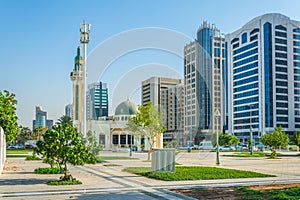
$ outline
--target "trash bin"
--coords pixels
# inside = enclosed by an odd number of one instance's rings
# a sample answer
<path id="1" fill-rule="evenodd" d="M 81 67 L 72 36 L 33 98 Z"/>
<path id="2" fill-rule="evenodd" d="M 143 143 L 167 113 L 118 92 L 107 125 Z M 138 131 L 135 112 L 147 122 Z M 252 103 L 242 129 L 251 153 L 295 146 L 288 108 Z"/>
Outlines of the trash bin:
<path id="1" fill-rule="evenodd" d="M 189 146 L 187 150 L 188 150 L 188 154 L 189 153 L 191 152 L 191 148 Z"/>

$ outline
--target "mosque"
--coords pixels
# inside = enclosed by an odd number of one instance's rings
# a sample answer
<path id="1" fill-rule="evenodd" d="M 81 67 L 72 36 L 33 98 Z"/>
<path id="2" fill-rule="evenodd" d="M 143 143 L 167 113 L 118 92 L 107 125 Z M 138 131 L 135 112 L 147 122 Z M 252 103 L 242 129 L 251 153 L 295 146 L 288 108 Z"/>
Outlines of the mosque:
<path id="1" fill-rule="evenodd" d="M 100 144 L 104 146 L 104 150 L 119 151 L 129 151 L 130 147 L 135 151 L 145 151 L 149 150 L 149 144 L 146 137 L 142 137 L 138 135 L 136 135 L 128 129 L 127 125 L 129 117 L 134 117 L 138 111 L 138 107 L 133 101 L 127 100 L 118 105 L 115 110 L 114 116 L 107 118 L 102 118 L 98 120 L 87 120 L 87 126 L 88 130 L 92 130 L 92 131 L 98 140 Z M 153 148 L 162 148 L 163 141 L 162 143 L 163 138 L 162 134 L 156 138 L 156 142 L 154 143 Z"/>

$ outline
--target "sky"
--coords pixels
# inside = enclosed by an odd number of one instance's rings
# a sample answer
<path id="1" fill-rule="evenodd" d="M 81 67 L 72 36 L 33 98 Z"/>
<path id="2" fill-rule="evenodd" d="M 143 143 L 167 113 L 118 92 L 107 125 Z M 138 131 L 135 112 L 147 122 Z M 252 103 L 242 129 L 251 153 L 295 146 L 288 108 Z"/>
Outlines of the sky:
<path id="1" fill-rule="evenodd" d="M 80 0 L 43 0 L 0 0 L 0 36 L 1 40 L 0 55 L 0 91 L 7 90 L 15 94 L 18 101 L 17 110 L 20 125 L 32 128 L 32 121 L 35 117 L 35 106 L 40 105 L 48 114 L 48 119 L 56 120 L 64 115 L 64 109 L 66 105 L 72 102 L 72 83 L 70 79 L 70 73 L 73 69 L 76 49 L 79 44 L 79 26 L 84 20 L 92 25 L 90 34 L 91 38 L 87 48 L 88 55 L 87 60 L 88 77 L 87 82 L 91 83 L 99 80 L 107 83 L 109 90 L 109 111 L 112 115 L 117 105 L 128 98 L 140 105 L 140 91 L 141 81 L 153 76 L 163 76 L 177 78 L 182 78 L 183 68 L 183 61 L 182 56 L 184 45 L 195 38 L 197 30 L 204 20 L 216 25 L 224 34 L 230 33 L 240 28 L 253 18 L 266 13 L 281 13 L 295 20 L 300 20 L 300 0 L 221 0 L 217 1 L 201 0 L 106 0 Z"/>

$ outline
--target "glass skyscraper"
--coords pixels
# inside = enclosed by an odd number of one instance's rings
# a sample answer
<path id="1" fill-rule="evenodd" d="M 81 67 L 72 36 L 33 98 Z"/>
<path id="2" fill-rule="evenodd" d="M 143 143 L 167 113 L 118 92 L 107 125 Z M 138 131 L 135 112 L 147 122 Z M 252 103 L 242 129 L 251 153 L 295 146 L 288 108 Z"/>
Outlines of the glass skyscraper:
<path id="1" fill-rule="evenodd" d="M 197 39 L 184 47 L 184 69 L 185 91 L 185 133 L 195 133 L 199 126 L 202 130 L 202 132 L 206 133 L 209 139 L 212 133 L 217 130 L 222 131 L 225 112 L 223 112 L 223 82 L 222 78 L 223 73 L 223 69 L 226 63 L 225 46 L 225 38 L 221 36 L 220 30 L 204 21 L 197 32 Z M 222 116 L 217 119 L 214 114 L 218 109 Z"/>
<path id="2" fill-rule="evenodd" d="M 273 131 L 275 127 L 281 126 L 289 133 L 300 130 L 300 22 L 292 20 L 285 16 L 277 13 L 263 15 L 255 18 L 238 30 L 230 34 L 226 35 L 226 43 L 228 47 L 228 71 L 227 75 L 228 81 L 228 115 L 229 119 L 228 128 L 228 132 L 235 135 L 244 141 L 248 140 L 250 136 L 250 129 L 252 129 L 254 138 L 257 142 L 262 134 Z"/>
<path id="3" fill-rule="evenodd" d="M 107 84 L 105 83 L 99 82 L 95 82 L 97 83 L 89 84 L 87 94 L 87 119 L 90 120 L 96 120 L 100 117 L 107 117 L 108 115 L 108 91 Z"/>

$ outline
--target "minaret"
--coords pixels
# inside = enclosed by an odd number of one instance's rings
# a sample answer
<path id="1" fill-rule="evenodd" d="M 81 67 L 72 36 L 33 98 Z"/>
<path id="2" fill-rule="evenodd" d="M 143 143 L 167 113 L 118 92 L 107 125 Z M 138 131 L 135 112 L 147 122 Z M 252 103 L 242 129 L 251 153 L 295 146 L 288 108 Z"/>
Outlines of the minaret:
<path id="1" fill-rule="evenodd" d="M 74 63 L 74 68 L 70 75 L 71 79 L 73 83 L 73 94 L 72 113 L 72 118 L 73 124 L 77 129 L 80 132 L 84 131 L 83 130 L 82 122 L 84 118 L 83 117 L 82 109 L 83 105 L 83 101 L 82 97 L 84 93 L 83 92 L 83 82 L 84 72 L 82 67 L 83 65 L 83 59 L 81 55 L 80 54 L 80 48 L 78 45 L 77 51 L 77 55 L 75 56 Z"/>
<path id="2" fill-rule="evenodd" d="M 87 44 L 89 43 L 90 39 L 89 32 L 90 34 L 90 24 L 86 24 L 84 20 L 83 24 L 80 24 L 80 43 L 82 44 L 83 48 L 83 57 L 80 56 L 80 47 L 77 48 L 77 55 L 75 58 L 75 63 L 74 68 L 72 73 L 71 71 L 71 79 L 73 82 L 73 124 L 78 130 L 80 132 L 84 135 L 85 138 L 86 134 L 86 80 L 87 76 L 86 69 L 87 68 L 86 61 Z"/>

